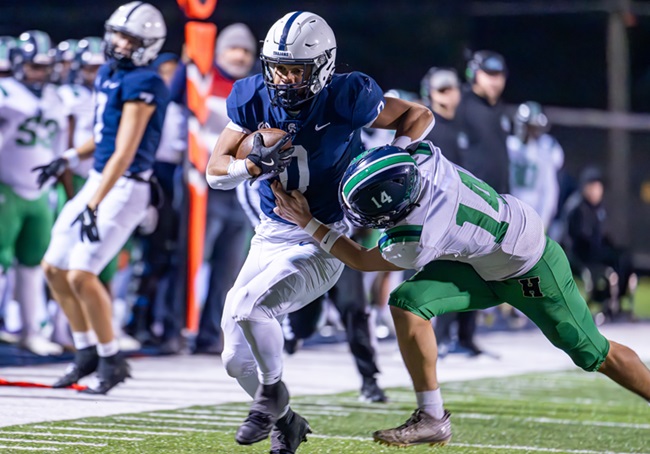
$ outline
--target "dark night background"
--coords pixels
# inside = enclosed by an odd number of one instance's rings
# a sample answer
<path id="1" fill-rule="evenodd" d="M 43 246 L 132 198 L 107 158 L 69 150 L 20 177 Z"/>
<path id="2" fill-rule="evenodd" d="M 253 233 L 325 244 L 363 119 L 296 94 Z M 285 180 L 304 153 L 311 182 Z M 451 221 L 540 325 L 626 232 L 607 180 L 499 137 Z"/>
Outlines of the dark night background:
<path id="1" fill-rule="evenodd" d="M 369 73 L 384 89 L 397 88 L 418 92 L 421 78 L 430 66 L 454 66 L 462 73 L 465 65 L 464 50 L 494 49 L 505 55 L 509 68 L 509 77 L 504 96 L 506 103 L 513 104 L 532 99 L 551 106 L 582 108 L 607 109 L 607 70 L 606 63 L 607 13 L 594 7 L 609 4 L 601 1 L 561 0 L 531 1 L 402 0 L 302 1 L 220 0 L 212 19 L 220 28 L 234 22 L 246 22 L 261 41 L 272 23 L 289 11 L 308 10 L 323 16 L 334 30 L 338 43 L 337 72 L 357 70 Z M 48 31 L 55 43 L 64 39 L 103 34 L 103 23 L 123 0 L 10 1 L 0 0 L 0 34 L 17 35 L 24 30 L 36 28 Z M 650 254 L 647 233 L 650 229 L 650 204 L 641 200 L 641 186 L 650 180 L 650 133 L 631 133 L 630 172 L 628 176 L 630 235 L 624 239 Z M 633 17 L 627 30 L 629 42 L 631 111 L 650 113 L 650 1 L 635 1 L 647 14 Z M 565 149 L 567 171 L 575 177 L 586 164 L 593 163 L 608 168 L 607 131 L 602 129 L 556 127 L 552 130 Z M 173 0 L 151 0 L 164 14 L 169 29 L 165 50 L 180 52 L 185 18 Z M 539 5 L 546 12 L 585 6 L 591 12 L 487 16 L 476 14 L 478 10 L 497 3 L 513 9 L 523 5 Z"/>
<path id="2" fill-rule="evenodd" d="M 464 66 L 463 49 L 496 49 L 504 54 L 510 68 L 510 76 L 504 97 L 511 103 L 533 98 L 547 105 L 579 107 L 606 108 L 606 81 L 605 46 L 607 15 L 603 12 L 490 17 L 471 15 L 471 6 L 478 3 L 462 0 L 416 1 L 392 0 L 362 1 L 228 0 L 219 0 L 213 20 L 220 27 L 239 21 L 248 23 L 261 41 L 272 23 L 287 12 L 298 9 L 309 10 L 323 16 L 332 27 L 337 37 L 339 71 L 360 70 L 372 75 L 384 89 L 401 88 L 417 92 L 420 79 L 430 66 L 450 65 L 462 70 Z M 68 38 L 80 38 L 87 35 L 103 35 L 103 23 L 122 0 L 83 1 L 79 0 L 54 1 L 49 0 L 1 0 L 0 34 L 17 35 L 26 29 L 35 28 L 47 31 L 55 42 Z M 650 17 L 638 16 L 635 26 L 629 28 L 633 111 L 650 111 L 650 75 L 648 71 L 650 40 Z M 178 52 L 182 42 L 184 17 L 173 0 L 150 0 L 164 13 L 169 31 L 165 49 Z M 542 2 L 548 4 L 586 3 L 565 0 Z M 510 1 L 515 4 L 540 2 Z"/>

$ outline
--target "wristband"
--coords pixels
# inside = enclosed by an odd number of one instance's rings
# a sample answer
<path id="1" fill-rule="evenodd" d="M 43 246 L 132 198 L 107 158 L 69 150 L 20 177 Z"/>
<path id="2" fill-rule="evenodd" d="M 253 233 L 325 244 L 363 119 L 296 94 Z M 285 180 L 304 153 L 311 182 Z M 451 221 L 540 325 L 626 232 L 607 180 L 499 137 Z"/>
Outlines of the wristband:
<path id="1" fill-rule="evenodd" d="M 334 244 L 343 234 L 333 229 L 330 229 L 323 238 L 320 243 L 320 247 L 325 251 L 329 253 Z"/>
<path id="2" fill-rule="evenodd" d="M 322 223 L 313 217 L 312 217 L 308 223 L 303 229 L 305 232 L 311 236 L 313 236 L 316 231 L 317 231 L 319 227 L 323 225 Z"/>
<path id="3" fill-rule="evenodd" d="M 75 148 L 71 148 L 63 152 L 62 157 L 67 160 L 68 166 L 68 167 L 72 169 L 78 166 L 80 162 L 80 158 L 78 152 Z"/>
<path id="4" fill-rule="evenodd" d="M 246 159 L 232 159 L 231 157 L 231 161 L 227 169 L 228 175 L 234 178 L 241 179 L 251 179 L 252 177 L 248 171 L 246 164 Z"/>

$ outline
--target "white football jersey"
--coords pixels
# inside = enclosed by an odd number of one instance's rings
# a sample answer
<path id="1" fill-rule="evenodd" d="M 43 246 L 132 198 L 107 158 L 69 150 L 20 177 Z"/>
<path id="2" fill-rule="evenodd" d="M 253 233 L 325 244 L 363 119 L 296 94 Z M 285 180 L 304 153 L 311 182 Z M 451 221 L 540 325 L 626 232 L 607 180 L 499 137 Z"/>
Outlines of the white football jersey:
<path id="1" fill-rule="evenodd" d="M 182 106 L 174 102 L 170 102 L 167 107 L 164 123 L 159 146 L 156 155 L 156 161 L 178 164 L 182 163 L 183 154 L 187 148 L 187 124 Z"/>
<path id="2" fill-rule="evenodd" d="M 525 144 L 517 136 L 509 136 L 507 140 L 508 151 L 510 160 L 510 190 L 512 195 L 530 205 L 542 218 L 545 228 L 548 228 L 556 212 L 559 194 L 559 185 L 557 174 L 564 162 L 564 153 L 559 143 L 551 135 L 545 134 L 536 139 L 529 139 Z"/>
<path id="3" fill-rule="evenodd" d="M 63 102 L 66 117 L 70 116 L 74 117 L 74 130 L 72 147 L 79 147 L 90 139 L 93 135 L 95 100 L 94 90 L 85 86 L 78 84 L 67 84 L 59 87 L 58 93 Z M 89 171 L 93 168 L 94 160 L 90 158 L 81 161 L 72 171 L 75 175 L 78 175 L 84 178 L 88 178 Z"/>
<path id="4" fill-rule="evenodd" d="M 532 208 L 510 195 L 499 195 L 489 186 L 467 171 L 444 158 L 439 149 L 428 142 L 422 142 L 414 154 L 422 179 L 422 195 L 418 206 L 394 227 L 386 230 L 379 241 L 380 250 L 386 260 L 406 269 L 419 269 L 434 260 L 452 260 L 470 264 L 482 278 L 489 281 L 506 279 L 523 274 L 532 268 L 541 257 L 545 246 L 544 228 L 541 219 Z"/>
<path id="5" fill-rule="evenodd" d="M 37 174 L 31 170 L 36 166 L 47 165 L 64 151 L 67 126 L 60 99 L 53 85 L 46 85 L 40 98 L 33 93 L 20 82 L 13 78 L 0 79 L 0 182 L 10 186 L 20 196 L 26 199 L 33 200 L 39 197 L 46 188 L 39 189 L 37 183 Z M 53 183 L 50 179 L 49 184 Z"/>

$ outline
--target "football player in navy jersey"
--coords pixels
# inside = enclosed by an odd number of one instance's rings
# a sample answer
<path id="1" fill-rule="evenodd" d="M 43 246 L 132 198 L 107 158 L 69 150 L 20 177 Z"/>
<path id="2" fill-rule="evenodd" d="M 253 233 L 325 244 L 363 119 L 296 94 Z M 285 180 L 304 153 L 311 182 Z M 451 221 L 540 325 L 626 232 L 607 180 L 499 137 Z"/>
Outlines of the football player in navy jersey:
<path id="1" fill-rule="evenodd" d="M 97 276 L 117 253 L 143 218 L 151 197 L 150 180 L 155 155 L 159 142 L 169 95 L 165 84 L 149 64 L 158 55 L 166 36 L 166 27 L 161 12 L 148 3 L 136 1 L 118 7 L 105 24 L 105 50 L 108 62 L 100 68 L 95 84 L 96 94 L 94 137 L 76 149 L 68 149 L 62 157 L 45 166 L 37 168 L 39 182 L 58 175 L 67 167 L 73 167 L 82 159 L 94 156 L 94 166 L 86 183 L 76 196 L 65 205 L 52 230 L 52 240 L 43 260 L 43 266 L 51 291 L 69 320 L 76 349 L 75 360 L 65 375 L 55 383 L 53 387 L 66 387 L 97 370 L 97 385 L 83 391 L 92 394 L 104 394 L 129 376 L 129 366 L 120 354 L 111 323 L 111 299 Z"/>
<path id="2" fill-rule="evenodd" d="M 230 189 L 243 182 L 260 181 L 262 217 L 247 258 L 233 287 L 227 295 L 222 322 L 224 337 L 223 361 L 226 369 L 254 399 L 249 415 L 237 431 L 236 442 L 249 445 L 266 438 L 273 429 L 271 453 L 293 453 L 309 431 L 308 422 L 289 408 L 289 394 L 282 380 L 283 333 L 278 318 L 307 304 L 330 289 L 337 281 L 344 266 L 296 225 L 282 219 L 273 212 L 275 199 L 269 183 L 279 181 L 286 190 L 296 189 L 304 194 L 316 216 L 336 231 L 346 233 L 347 229 L 338 200 L 338 184 L 348 164 L 363 150 L 359 132 L 363 126 L 396 130 L 395 144 L 404 147 L 426 136 L 433 125 L 432 115 L 426 107 L 394 98 L 384 99 L 382 90 L 372 78 L 360 72 L 334 74 L 337 47 L 333 31 L 321 17 L 309 12 L 298 11 L 287 14 L 271 27 L 264 42 L 261 54 L 263 73 L 237 81 L 227 101 L 228 114 L 231 121 L 219 138 L 207 168 L 207 181 L 213 189 Z M 254 131 L 269 127 L 283 129 L 292 142 L 292 149 L 281 151 L 285 140 L 266 148 L 260 135 L 255 137 L 252 150 L 246 159 L 235 159 L 237 149 L 244 137 Z"/>

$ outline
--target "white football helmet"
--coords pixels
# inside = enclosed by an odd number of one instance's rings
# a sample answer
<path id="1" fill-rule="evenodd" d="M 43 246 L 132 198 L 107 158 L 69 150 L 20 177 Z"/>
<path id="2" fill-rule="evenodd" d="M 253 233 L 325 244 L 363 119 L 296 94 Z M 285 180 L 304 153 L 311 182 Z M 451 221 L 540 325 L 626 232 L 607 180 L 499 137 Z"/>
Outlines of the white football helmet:
<path id="1" fill-rule="evenodd" d="M 105 53 L 108 58 L 113 58 L 118 61 L 130 61 L 136 66 L 145 66 L 156 58 L 162 47 L 166 37 L 166 28 L 163 16 L 159 10 L 150 4 L 139 1 L 133 1 L 119 7 L 105 23 L 105 33 L 104 37 Z M 114 32 L 119 32 L 139 40 L 136 47 L 129 56 L 117 51 L 113 42 L 113 36 Z"/>
<path id="2" fill-rule="evenodd" d="M 261 56 L 264 80 L 273 103 L 288 110 L 298 110 L 302 104 L 316 96 L 330 81 L 335 69 L 336 43 L 334 33 L 324 19 L 313 13 L 301 11 L 289 13 L 275 23 L 270 29 L 264 41 Z M 304 65 L 304 78 L 301 83 L 289 84 L 275 84 L 273 80 L 275 65 Z"/>

